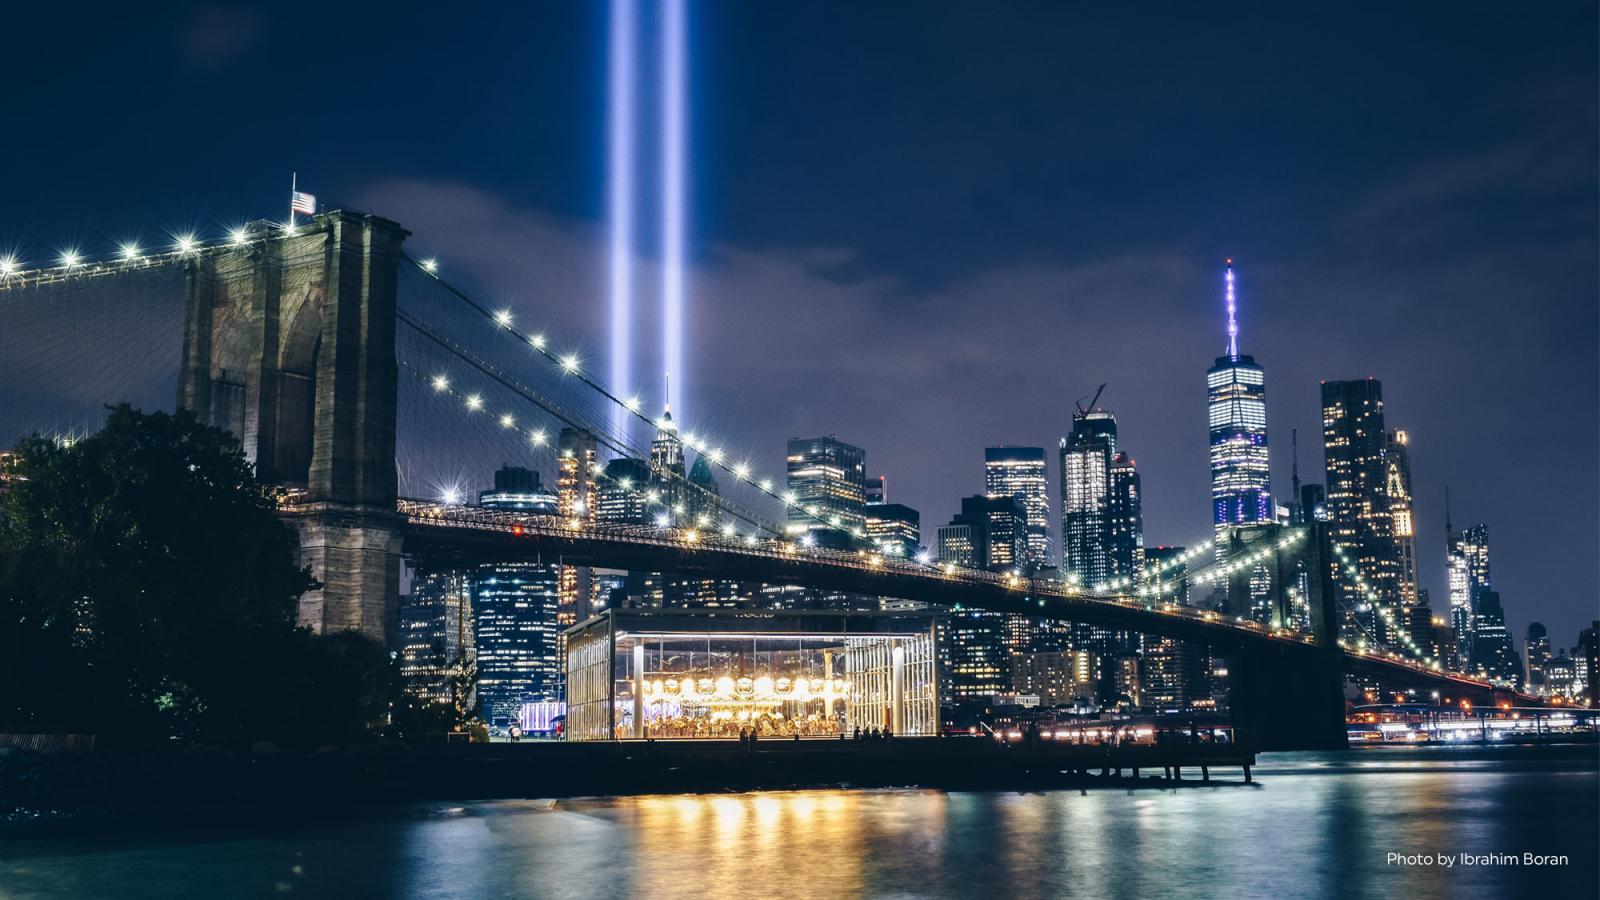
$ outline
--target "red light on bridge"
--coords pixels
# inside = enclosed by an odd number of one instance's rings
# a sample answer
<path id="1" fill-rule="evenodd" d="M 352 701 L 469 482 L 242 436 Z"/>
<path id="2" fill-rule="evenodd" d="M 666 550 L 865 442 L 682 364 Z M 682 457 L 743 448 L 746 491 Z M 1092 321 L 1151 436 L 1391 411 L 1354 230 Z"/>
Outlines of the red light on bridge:
<path id="1" fill-rule="evenodd" d="M 524 527 L 521 525 L 515 525 L 512 530 L 514 535 L 518 536 L 522 536 L 524 533 Z"/>

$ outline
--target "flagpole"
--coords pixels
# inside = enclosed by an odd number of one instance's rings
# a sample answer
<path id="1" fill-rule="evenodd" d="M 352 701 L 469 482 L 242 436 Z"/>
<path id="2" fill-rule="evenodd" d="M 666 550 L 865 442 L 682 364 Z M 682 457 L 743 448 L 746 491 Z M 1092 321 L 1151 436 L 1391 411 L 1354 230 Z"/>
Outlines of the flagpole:
<path id="1" fill-rule="evenodd" d="M 288 222 L 288 226 L 292 230 L 295 224 L 295 210 L 294 203 L 297 190 L 297 172 L 292 172 L 291 189 L 291 199 Z"/>

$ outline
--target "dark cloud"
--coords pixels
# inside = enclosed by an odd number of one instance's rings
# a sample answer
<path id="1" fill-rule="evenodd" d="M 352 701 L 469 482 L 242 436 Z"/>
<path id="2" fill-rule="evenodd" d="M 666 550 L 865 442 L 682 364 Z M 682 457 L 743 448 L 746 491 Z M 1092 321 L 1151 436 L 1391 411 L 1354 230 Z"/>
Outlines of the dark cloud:
<path id="1" fill-rule="evenodd" d="M 262 10 L 243 6 L 202 5 L 190 11 L 177 32 L 178 45 L 190 62 L 199 67 L 211 69 L 231 64 L 244 58 L 264 42 L 270 32 L 270 20 Z"/>

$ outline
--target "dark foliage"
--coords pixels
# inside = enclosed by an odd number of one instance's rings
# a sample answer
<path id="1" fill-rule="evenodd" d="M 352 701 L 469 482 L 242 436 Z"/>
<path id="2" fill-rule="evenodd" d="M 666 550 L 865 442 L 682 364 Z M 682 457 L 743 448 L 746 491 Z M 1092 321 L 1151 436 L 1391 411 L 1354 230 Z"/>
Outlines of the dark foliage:
<path id="1" fill-rule="evenodd" d="M 354 633 L 319 637 L 295 626 L 296 600 L 316 583 L 296 563 L 296 536 L 274 513 L 272 496 L 256 479 L 231 433 L 202 425 L 190 412 L 144 414 L 125 405 L 113 408 L 101 433 L 69 445 L 31 437 L 17 446 L 16 477 L 0 501 L 0 731 L 100 734 L 101 746 L 147 746 L 174 740 L 236 742 L 265 739 L 293 744 L 328 743 L 356 737 L 385 714 L 394 683 L 384 649 Z"/>

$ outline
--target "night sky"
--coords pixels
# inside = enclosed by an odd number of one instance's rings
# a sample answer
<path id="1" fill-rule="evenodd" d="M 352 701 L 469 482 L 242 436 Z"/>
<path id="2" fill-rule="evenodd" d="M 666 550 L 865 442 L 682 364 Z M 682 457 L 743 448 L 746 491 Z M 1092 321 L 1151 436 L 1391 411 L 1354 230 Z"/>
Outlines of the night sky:
<path id="1" fill-rule="evenodd" d="M 1546 621 L 1558 647 L 1596 615 L 1600 445 L 1600 324 L 1597 320 L 1597 14 L 1593 2 L 1328 5 L 1287 16 L 1273 5 L 1113 11 L 1106 4 L 804 3 L 692 3 L 689 355 L 684 416 L 772 473 L 780 473 L 785 437 L 830 432 L 867 448 L 869 471 L 889 475 L 891 499 L 920 508 L 927 534 L 982 486 L 982 447 L 992 443 L 1038 444 L 1054 449 L 1075 403 L 1100 385 L 1144 477 L 1147 542 L 1196 542 L 1210 531 L 1204 372 L 1223 348 L 1221 263 L 1238 264 L 1243 349 L 1266 367 L 1275 490 L 1288 499 L 1290 429 L 1299 429 L 1301 476 L 1321 481 L 1318 380 L 1374 376 L 1384 381 L 1387 423 L 1411 433 L 1423 583 L 1443 608 L 1444 491 L 1450 485 L 1457 525 L 1489 523 L 1494 579 L 1520 643 L 1528 620 Z M 605 4 L 484 5 L 171 5 L 169 10 L 33 3 L 6 11 L 0 247 L 37 262 L 72 244 L 100 254 L 133 233 L 153 243 L 190 228 L 214 235 L 250 217 L 283 218 L 290 171 L 327 204 L 370 209 L 412 229 L 411 249 L 595 359 L 605 346 Z M 639 372 L 657 372 L 655 142 L 640 144 Z M 646 85 L 640 134 L 655 135 L 653 87 Z M 654 405 L 660 385 L 637 385 Z"/>

